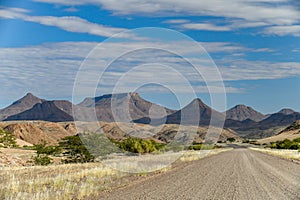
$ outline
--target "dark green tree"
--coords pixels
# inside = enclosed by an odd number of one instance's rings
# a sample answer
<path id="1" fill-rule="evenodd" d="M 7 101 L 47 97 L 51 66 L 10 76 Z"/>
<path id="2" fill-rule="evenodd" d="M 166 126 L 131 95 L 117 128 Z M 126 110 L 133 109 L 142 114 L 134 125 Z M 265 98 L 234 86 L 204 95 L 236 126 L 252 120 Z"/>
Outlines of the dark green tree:
<path id="1" fill-rule="evenodd" d="M 94 156 L 92 155 L 91 154 L 84 145 L 79 135 L 74 135 L 76 136 L 70 136 L 63 138 L 61 142 L 59 142 L 59 146 L 63 149 L 63 153 L 66 157 L 67 158 L 62 161 L 65 163 L 82 163 L 93 162 L 94 160 Z"/>

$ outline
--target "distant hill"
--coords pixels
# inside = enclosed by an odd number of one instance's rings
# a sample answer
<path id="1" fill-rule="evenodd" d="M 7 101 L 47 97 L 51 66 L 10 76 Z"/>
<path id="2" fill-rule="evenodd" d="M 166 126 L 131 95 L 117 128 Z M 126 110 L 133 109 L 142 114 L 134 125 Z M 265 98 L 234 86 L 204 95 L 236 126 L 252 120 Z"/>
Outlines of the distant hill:
<path id="1" fill-rule="evenodd" d="M 219 122 L 225 119 L 225 115 L 211 108 L 200 100 L 199 98 L 198 98 L 194 100 L 189 104 L 180 110 L 172 114 L 167 116 L 167 124 L 172 124 L 195 125 L 206 126 L 210 124 L 211 116 L 213 115 L 216 120 L 216 124 L 213 125 L 219 126 L 218 122 Z M 219 125 L 222 126 L 222 124 Z"/>
<path id="2" fill-rule="evenodd" d="M 165 143 L 169 143 L 175 140 L 178 136 L 179 124 L 166 124 L 158 126 L 154 126 L 150 125 L 129 123 L 117 122 L 119 123 L 113 122 L 100 122 L 101 130 L 107 137 L 117 140 L 122 140 L 129 137 L 133 137 L 146 138 L 153 139 L 159 142 Z M 191 141 L 198 142 L 204 142 L 206 138 L 208 127 L 192 126 L 194 127 L 188 126 L 180 126 L 181 133 L 187 137 L 191 137 Z M 221 129 L 221 135 L 217 135 L 217 141 L 225 141 L 229 138 L 234 138 L 239 141 L 240 139 L 235 132 L 229 129 Z M 217 132 L 219 132 L 220 128 L 212 128 Z M 92 122 L 88 127 L 93 127 Z M 95 130 L 91 130 L 89 131 L 95 132 Z"/>
<path id="3" fill-rule="evenodd" d="M 279 113 L 272 114 L 267 118 L 259 122 L 259 126 L 262 127 L 267 128 L 265 127 L 280 126 L 285 126 L 289 125 L 294 122 L 298 120 L 300 120 L 300 113 L 296 112 L 294 112 L 290 114 L 283 114 L 279 112 Z"/>
<path id="4" fill-rule="evenodd" d="M 71 102 L 64 100 L 56 100 L 52 101 L 55 105 L 57 107 L 66 113 L 72 116 L 73 114 L 73 104 Z"/>
<path id="5" fill-rule="evenodd" d="M 15 115 L 13 115 L 5 119 L 4 121 L 27 120 L 41 120 L 45 121 L 58 122 L 73 121 L 73 117 L 62 110 L 58 107 L 57 106 L 54 101 L 43 101 L 45 102 L 35 104 L 31 109 L 25 111 Z"/>
<path id="6" fill-rule="evenodd" d="M 153 115 L 159 117 L 162 115 L 167 115 L 173 113 L 175 111 L 147 101 L 140 97 L 138 93 L 110 94 L 92 98 L 87 98 L 82 102 L 77 105 L 73 105 L 71 102 L 63 100 L 46 101 L 38 98 L 29 93 L 24 97 L 13 104 L 9 107 L 1 110 L 2 112 L 2 120 L 8 121 L 17 120 L 41 120 L 57 122 L 66 121 L 72 121 L 74 111 L 76 120 L 83 121 L 95 121 L 93 117 L 95 114 L 98 121 L 112 122 L 117 121 L 129 122 L 138 119 L 145 117 L 149 117 Z M 115 111 L 115 118 L 113 114 Z"/>
<path id="7" fill-rule="evenodd" d="M 277 134 L 283 129 L 287 126 L 298 120 L 300 120 L 300 113 L 296 112 L 294 112 L 290 114 L 283 114 L 280 110 L 280 112 L 269 115 L 266 119 L 262 120 L 263 121 L 256 122 L 250 119 L 239 122 L 240 121 L 230 120 L 226 120 L 225 125 L 225 127 L 231 128 L 237 132 L 238 132 L 240 136 L 247 138 L 259 139 L 262 138 L 269 137 Z M 287 113 L 291 113 L 289 112 L 284 112 Z"/>
<path id="8" fill-rule="evenodd" d="M 264 115 L 250 107 L 245 105 L 238 105 L 230 109 L 225 113 L 218 112 L 207 105 L 198 98 L 194 100 L 182 109 L 177 111 L 166 108 L 162 106 L 150 102 L 144 99 L 137 93 L 108 94 L 93 98 L 87 98 L 77 105 L 73 105 L 70 101 L 58 100 L 48 101 L 37 97 L 30 93 L 29 93 L 6 108 L 0 110 L 0 121 L 31 120 L 39 120 L 56 122 L 77 121 L 94 122 L 92 121 L 115 122 L 133 122 L 141 124 L 148 124 L 156 126 L 164 124 L 179 124 L 189 126 L 206 126 L 210 125 L 216 127 L 224 127 L 235 131 L 240 137 L 257 139 L 272 136 L 278 133 L 284 128 L 297 120 L 300 120 L 300 113 L 290 109 L 283 109 L 274 114 Z M 213 115 L 215 121 L 210 122 Z"/>
<path id="9" fill-rule="evenodd" d="M 12 104 L 9 106 L 5 108 L 0 110 L 0 121 L 4 120 L 5 119 L 10 116 L 20 113 L 32 108 L 35 104 L 44 102 L 45 100 L 39 98 L 30 93 L 28 93 L 22 98 L 16 101 Z"/>
<path id="10" fill-rule="evenodd" d="M 286 109 L 283 109 L 276 113 L 287 115 L 289 115 L 297 112 L 293 111 L 295 110 L 285 108 Z"/>
<path id="11" fill-rule="evenodd" d="M 161 143 L 169 143 L 174 141 L 179 129 L 179 125 L 171 124 L 167 124 L 160 126 L 156 126 L 119 122 L 121 123 L 111 122 L 88 122 L 90 125 L 82 129 L 76 129 L 74 122 L 63 122 L 57 123 L 41 121 L 9 121 L 5 122 L 0 122 L 0 128 L 5 130 L 14 134 L 16 138 L 26 144 L 39 144 L 44 141 L 48 144 L 55 145 L 61 138 L 83 132 L 84 130 L 94 132 L 105 134 L 109 138 L 116 140 L 123 140 L 129 137 L 138 137 L 152 139 Z M 182 126 L 181 131 L 187 136 L 191 136 L 193 142 L 204 142 L 206 138 L 208 127 L 193 127 L 195 132 L 192 136 L 190 126 Z M 225 141 L 229 138 L 234 138 L 239 141 L 240 139 L 235 132 L 229 129 L 225 129 L 221 131 L 221 135 L 216 139 L 219 141 Z M 94 126 L 97 129 L 93 129 Z M 216 130 L 219 128 L 213 128 Z"/>
<path id="12" fill-rule="evenodd" d="M 83 108 L 87 108 L 91 109 L 95 108 L 96 114 L 98 121 L 112 122 L 117 121 L 126 122 L 130 122 L 142 118 L 149 117 L 150 112 L 153 115 L 160 117 L 163 111 L 165 111 L 166 115 L 173 113 L 175 111 L 156 104 L 150 102 L 140 97 L 138 93 L 124 93 L 120 94 L 109 94 L 94 98 L 87 98 L 77 106 L 83 110 Z M 117 118 L 114 118 L 114 113 Z"/>
<path id="13" fill-rule="evenodd" d="M 242 105 L 238 105 L 232 108 L 227 111 L 226 112 L 226 119 L 230 119 L 239 121 L 243 121 L 249 119 L 253 121 L 258 122 L 266 118 L 266 116 L 259 112 L 248 106 Z"/>
<path id="14" fill-rule="evenodd" d="M 257 141 L 262 144 L 264 143 L 268 143 L 272 142 L 281 141 L 285 139 L 293 140 L 299 138 L 300 138 L 300 121 L 296 121 L 277 134 L 273 136 L 259 140 Z"/>
<path id="15" fill-rule="evenodd" d="M 59 140 L 64 137 L 72 135 L 74 135 L 77 133 L 75 128 L 74 123 L 56 123 L 50 122 L 34 121 L 36 122 L 28 121 L 19 121 L 17 122 L 0 122 L 0 128 L 2 128 L 7 131 L 14 134 L 17 140 L 22 141 L 24 141 L 20 143 L 29 144 L 39 144 L 43 142 L 44 141 L 48 144 L 53 145 L 57 145 Z"/>

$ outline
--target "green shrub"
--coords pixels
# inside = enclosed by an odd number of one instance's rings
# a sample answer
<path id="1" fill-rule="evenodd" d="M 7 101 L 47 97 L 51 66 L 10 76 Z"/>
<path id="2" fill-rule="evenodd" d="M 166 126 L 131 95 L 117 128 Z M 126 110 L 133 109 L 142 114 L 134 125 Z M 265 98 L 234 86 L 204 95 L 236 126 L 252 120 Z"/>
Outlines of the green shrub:
<path id="1" fill-rule="evenodd" d="M 168 151 L 179 152 L 185 150 L 186 148 L 184 145 L 173 142 L 174 143 L 170 143 L 162 148 L 163 151 Z"/>
<path id="2" fill-rule="evenodd" d="M 299 145 L 300 138 L 299 138 L 297 139 L 296 139 L 292 141 L 288 139 L 286 139 L 282 141 L 273 142 L 267 147 L 278 149 L 290 149 L 295 150 L 300 149 L 300 143 Z"/>
<path id="3" fill-rule="evenodd" d="M 298 139 L 295 139 L 292 141 L 300 143 L 300 138 L 296 138 Z"/>
<path id="4" fill-rule="evenodd" d="M 83 143 L 89 152 L 96 157 L 102 157 L 102 158 L 110 154 L 115 153 L 120 153 L 122 152 L 118 146 L 118 142 L 108 138 L 104 135 L 102 134 L 90 133 L 86 133 L 83 135 L 81 135 L 81 139 Z"/>
<path id="5" fill-rule="evenodd" d="M 233 142 L 237 141 L 236 140 L 235 138 L 227 138 L 227 141 L 232 143 Z"/>
<path id="6" fill-rule="evenodd" d="M 51 164 L 53 159 L 51 158 L 47 155 L 39 155 L 35 156 L 31 159 L 33 159 L 35 164 L 38 165 L 46 166 L 47 165 Z"/>
<path id="7" fill-rule="evenodd" d="M 58 146 L 46 146 L 46 144 L 44 141 L 43 143 L 36 145 L 33 146 L 33 149 L 36 150 L 38 155 L 42 154 L 47 155 L 51 155 L 56 156 L 60 154 L 61 152 L 61 148 Z"/>
<path id="8" fill-rule="evenodd" d="M 18 147 L 18 145 L 17 145 L 15 136 L 11 133 L 4 130 L 0 128 L 0 147 L 9 148 Z"/>
<path id="9" fill-rule="evenodd" d="M 188 150 L 201 150 L 202 146 L 202 144 L 194 144 L 196 145 L 192 145 L 188 147 Z"/>
<path id="10" fill-rule="evenodd" d="M 128 138 L 119 143 L 119 146 L 122 150 L 134 153 L 138 153 L 140 154 L 147 153 L 151 153 L 163 148 L 165 146 L 162 144 L 160 144 L 152 140 L 145 140 L 138 138 Z"/>
<path id="11" fill-rule="evenodd" d="M 195 151 L 204 150 L 210 150 L 215 148 L 215 147 L 214 145 L 206 144 L 194 144 L 188 147 L 189 150 L 197 150 Z"/>
<path id="12" fill-rule="evenodd" d="M 241 142 L 244 143 L 249 143 L 250 141 L 251 140 L 245 139 Z"/>
<path id="13" fill-rule="evenodd" d="M 41 144 L 35 145 L 32 148 L 32 150 L 36 150 L 37 155 L 32 157 L 33 160 L 36 165 L 40 165 L 45 166 L 51 164 L 53 159 L 48 156 L 51 155 L 55 155 L 59 153 L 60 151 L 59 147 L 53 146 L 46 146 L 46 142 L 44 140 Z"/>
<path id="14" fill-rule="evenodd" d="M 74 136 L 70 136 L 63 138 L 61 142 L 59 142 L 59 146 L 63 149 L 63 153 L 67 158 L 62 161 L 62 162 L 67 163 L 83 163 L 92 162 L 94 161 L 94 157 L 87 149 L 82 142 L 78 134 Z"/>

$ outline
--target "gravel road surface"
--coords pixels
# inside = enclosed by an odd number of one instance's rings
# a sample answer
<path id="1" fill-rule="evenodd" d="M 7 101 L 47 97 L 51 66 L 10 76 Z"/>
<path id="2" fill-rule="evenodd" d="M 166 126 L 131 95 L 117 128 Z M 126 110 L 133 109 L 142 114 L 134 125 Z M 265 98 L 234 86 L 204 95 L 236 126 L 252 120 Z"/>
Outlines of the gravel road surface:
<path id="1" fill-rule="evenodd" d="M 166 200 L 170 199 L 174 200 L 185 199 L 226 199 L 246 200 L 251 199 L 260 200 L 268 200 L 300 199 L 300 164 L 295 163 L 290 161 L 244 148 L 240 148 L 196 161 L 192 162 L 188 165 L 183 166 L 160 175 L 152 177 L 145 181 L 134 183 L 124 188 L 118 189 L 111 192 L 100 197 L 100 199 L 127 199 L 157 199 Z"/>

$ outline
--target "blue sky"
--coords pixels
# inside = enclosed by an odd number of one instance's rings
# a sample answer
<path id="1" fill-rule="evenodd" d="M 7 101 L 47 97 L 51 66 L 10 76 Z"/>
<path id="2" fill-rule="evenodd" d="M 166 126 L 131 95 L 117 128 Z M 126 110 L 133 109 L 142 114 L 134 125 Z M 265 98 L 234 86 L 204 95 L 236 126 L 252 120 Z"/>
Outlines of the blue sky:
<path id="1" fill-rule="evenodd" d="M 54 99 L 72 99 L 73 85 L 78 71 L 83 61 L 88 57 L 92 76 L 97 75 L 98 68 L 113 58 L 123 50 L 151 46 L 154 42 L 159 48 L 174 49 L 182 56 L 211 63 L 203 68 L 207 74 L 215 63 L 225 85 L 227 105 L 228 108 L 238 104 L 246 104 L 264 113 L 273 113 L 285 107 L 300 111 L 300 6 L 289 0 L 230 0 L 226 1 L 214 0 L 209 1 L 201 0 L 125 0 L 121 1 L 111 0 L 3 0 L 0 3 L 0 74 L 1 92 L 0 107 L 4 107 L 30 91 L 41 98 Z M 187 88 L 183 87 L 183 82 L 177 81 L 176 74 L 156 66 L 132 67 L 157 61 L 173 67 L 188 78 L 196 94 L 207 104 L 211 104 L 211 98 L 205 86 L 205 82 L 178 58 L 161 51 L 138 51 L 118 59 L 109 69 L 96 91 L 97 96 L 109 92 L 122 75 L 130 69 L 136 69 L 131 75 L 124 79 L 120 91 L 129 92 L 135 82 L 147 81 L 160 82 L 174 86 L 182 100 L 181 105 L 187 104 L 195 96 L 187 94 Z M 145 98 L 171 108 L 176 108 L 180 106 L 174 95 L 162 87 L 152 86 L 143 87 L 139 90 Z M 183 33 L 205 48 L 207 54 L 191 48 L 191 40 L 175 33 L 168 34 L 164 31 L 138 31 L 132 30 L 144 27 L 157 27 L 171 29 Z M 96 59 L 97 51 L 93 57 L 89 53 L 98 43 L 103 43 L 104 51 L 100 50 L 102 62 L 92 67 L 92 61 Z M 214 86 L 211 91 L 218 96 L 222 91 L 222 84 Z M 78 98 L 90 95 L 82 90 Z M 214 104 L 215 108 L 221 110 L 225 108 Z"/>

